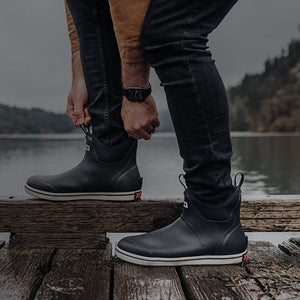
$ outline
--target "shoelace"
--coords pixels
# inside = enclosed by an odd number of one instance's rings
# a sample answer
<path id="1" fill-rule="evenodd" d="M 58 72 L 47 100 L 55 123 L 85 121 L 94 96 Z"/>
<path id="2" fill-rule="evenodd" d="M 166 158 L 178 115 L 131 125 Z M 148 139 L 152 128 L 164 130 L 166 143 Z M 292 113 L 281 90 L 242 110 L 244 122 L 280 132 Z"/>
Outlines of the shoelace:
<path id="1" fill-rule="evenodd" d="M 85 149 L 86 151 L 90 151 L 91 149 L 91 144 L 89 144 L 88 140 L 91 138 L 87 135 L 89 134 L 93 133 L 92 132 L 91 126 L 89 124 L 88 126 L 84 125 L 80 125 L 81 130 L 83 131 L 86 137 L 87 141 L 86 145 L 85 146 L 86 148 Z"/>
<path id="2" fill-rule="evenodd" d="M 80 127 L 84 133 L 85 135 L 89 133 L 92 133 L 91 126 L 89 125 L 85 126 L 87 125 L 80 125 Z"/>

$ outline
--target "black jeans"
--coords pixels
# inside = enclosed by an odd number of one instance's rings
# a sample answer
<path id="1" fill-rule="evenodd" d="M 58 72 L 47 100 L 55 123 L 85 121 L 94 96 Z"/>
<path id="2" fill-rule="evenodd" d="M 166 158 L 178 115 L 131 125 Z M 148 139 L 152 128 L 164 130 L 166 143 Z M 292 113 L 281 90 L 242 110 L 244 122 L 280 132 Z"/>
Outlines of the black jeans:
<path id="1" fill-rule="evenodd" d="M 121 80 L 121 68 L 119 52 L 116 40 L 110 13 L 109 5 L 107 0 L 66 0 L 72 16 L 79 39 L 81 59 L 84 75 L 88 92 L 88 110 L 92 117 L 92 123 L 93 133 L 105 144 L 109 146 L 115 145 L 129 137 L 125 131 L 120 113 L 122 103 Z"/>
<path id="2" fill-rule="evenodd" d="M 184 161 L 185 180 L 189 191 L 201 200 L 218 203 L 232 193 L 233 187 L 230 174 L 231 170 L 230 160 L 232 155 L 232 151 L 229 128 L 229 120 L 228 105 L 224 85 L 214 63 L 207 45 L 209 35 L 219 24 L 237 0 L 151 0 L 143 27 L 141 39 L 147 59 L 158 75 L 167 97 L 168 105 L 176 134 L 181 156 Z M 79 35 L 82 61 L 89 94 L 89 110 L 93 118 L 94 131 L 107 143 L 112 143 L 123 138 L 127 134 L 123 132 L 120 114 L 121 99 L 120 84 L 120 72 L 119 57 L 108 8 L 106 0 L 67 0 Z"/>

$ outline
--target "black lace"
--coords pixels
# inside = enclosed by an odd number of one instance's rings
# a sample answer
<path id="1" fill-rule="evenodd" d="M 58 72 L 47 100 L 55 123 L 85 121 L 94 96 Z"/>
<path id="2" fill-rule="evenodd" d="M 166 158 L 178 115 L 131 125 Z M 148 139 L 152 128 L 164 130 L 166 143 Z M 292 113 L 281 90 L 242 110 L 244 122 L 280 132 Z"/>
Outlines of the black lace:
<path id="1" fill-rule="evenodd" d="M 89 125 L 85 126 L 87 125 L 80 125 L 80 127 L 84 133 L 85 135 L 89 133 L 92 133 L 91 128 L 91 126 Z"/>

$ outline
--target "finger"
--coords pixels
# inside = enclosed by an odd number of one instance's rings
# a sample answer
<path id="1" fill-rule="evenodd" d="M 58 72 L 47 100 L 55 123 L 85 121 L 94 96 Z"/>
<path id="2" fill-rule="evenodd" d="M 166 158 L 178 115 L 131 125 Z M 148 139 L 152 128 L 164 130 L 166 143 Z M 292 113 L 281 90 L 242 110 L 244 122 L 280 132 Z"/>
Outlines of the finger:
<path id="1" fill-rule="evenodd" d="M 70 118 L 70 116 L 71 116 L 74 110 L 74 107 L 71 99 L 70 96 L 68 96 L 66 108 L 66 112 Z"/>
<path id="2" fill-rule="evenodd" d="M 74 115 L 74 108 L 73 103 L 72 103 L 70 98 L 68 98 L 67 106 L 66 108 L 66 112 L 69 117 L 74 125 L 76 125 L 76 120 L 77 120 L 75 116 Z"/>
<path id="3" fill-rule="evenodd" d="M 138 140 L 139 139 L 141 139 L 141 137 L 134 133 L 130 134 L 129 133 L 129 137 L 131 137 Z"/>
<path id="4" fill-rule="evenodd" d="M 147 125 L 142 128 L 147 132 L 150 133 L 153 133 L 155 130 L 155 126 L 154 126 L 150 124 Z"/>
<path id="5" fill-rule="evenodd" d="M 144 140 L 150 140 L 151 138 L 151 134 L 147 132 L 144 132 L 143 137 Z"/>
<path id="6" fill-rule="evenodd" d="M 84 118 L 83 103 L 79 101 L 79 103 L 77 100 L 74 104 L 74 115 L 76 118 L 76 120 L 77 126 L 85 124 L 84 123 Z"/>
<path id="7" fill-rule="evenodd" d="M 76 116 L 72 115 L 71 117 L 70 115 L 70 118 L 72 122 L 75 126 L 79 126 L 77 124 L 77 120 Z"/>
<path id="8" fill-rule="evenodd" d="M 141 138 L 142 139 L 149 140 L 151 138 L 151 134 L 146 131 L 142 129 L 138 132 L 138 134 Z"/>
<path id="9" fill-rule="evenodd" d="M 135 138 L 136 139 L 142 139 L 144 138 L 142 134 L 141 133 L 141 129 L 138 130 L 134 129 L 129 131 L 129 135 Z"/>
<path id="10" fill-rule="evenodd" d="M 160 122 L 159 118 L 157 118 L 155 119 L 150 123 L 155 127 L 159 127 L 160 126 Z"/>
<path id="11" fill-rule="evenodd" d="M 85 108 L 84 111 L 84 122 L 86 126 L 90 123 L 91 120 L 91 116 L 88 111 L 88 108 Z"/>

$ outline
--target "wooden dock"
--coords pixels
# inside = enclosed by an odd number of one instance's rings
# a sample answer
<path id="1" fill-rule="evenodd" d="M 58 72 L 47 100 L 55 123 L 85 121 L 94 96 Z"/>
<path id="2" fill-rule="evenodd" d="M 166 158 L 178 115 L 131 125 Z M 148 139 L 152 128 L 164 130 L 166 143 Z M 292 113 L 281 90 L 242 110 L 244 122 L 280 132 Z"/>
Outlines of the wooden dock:
<path id="1" fill-rule="evenodd" d="M 106 238 L 106 232 L 137 232 L 153 230 L 166 225 L 178 217 L 181 211 L 182 203 L 176 200 L 144 200 L 130 203 L 89 201 L 80 201 L 56 203 L 38 200 L 12 198 L 0 199 L 0 232 L 12 232 L 9 243 L 0 242 L 0 300 L 13 299 L 126 299 L 130 300 L 137 299 L 259 299 L 300 299 L 300 240 L 294 239 L 281 243 L 278 247 L 266 242 L 251 242 L 249 246 L 249 258 L 243 265 L 219 266 L 148 267 L 138 266 L 120 261 L 112 256 L 110 243 Z M 257 199 L 246 199 L 242 201 L 241 218 L 245 231 L 300 231 L 300 197 L 276 196 Z"/>

